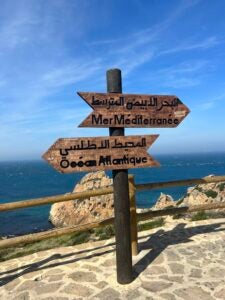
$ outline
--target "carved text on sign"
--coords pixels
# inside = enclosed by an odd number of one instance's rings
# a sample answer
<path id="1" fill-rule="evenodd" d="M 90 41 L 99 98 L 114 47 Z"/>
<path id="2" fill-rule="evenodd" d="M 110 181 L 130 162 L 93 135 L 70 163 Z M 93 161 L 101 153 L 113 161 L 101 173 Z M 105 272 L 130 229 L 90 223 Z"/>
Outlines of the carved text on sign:
<path id="1" fill-rule="evenodd" d="M 82 97 L 94 110 L 79 126 L 82 127 L 152 127 L 176 127 L 186 116 L 189 112 L 189 110 L 181 101 L 178 97 L 166 95 L 142 95 L 128 94 L 106 93 L 91 93 L 79 92 L 78 95 Z"/>

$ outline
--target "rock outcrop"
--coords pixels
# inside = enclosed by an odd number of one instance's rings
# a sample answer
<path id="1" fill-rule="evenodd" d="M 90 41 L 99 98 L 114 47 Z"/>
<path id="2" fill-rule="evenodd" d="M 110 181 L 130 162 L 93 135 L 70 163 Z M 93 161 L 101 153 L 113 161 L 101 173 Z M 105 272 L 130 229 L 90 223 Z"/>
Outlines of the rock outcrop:
<path id="1" fill-rule="evenodd" d="M 188 206 L 201 205 L 215 203 L 225 202 L 225 182 L 220 182 L 222 183 L 212 183 L 196 185 L 196 186 L 188 188 L 187 192 L 183 199 L 181 199 L 178 201 L 174 201 L 172 197 L 170 195 L 166 195 L 162 193 L 161 194 L 156 203 L 153 207 L 152 209 L 156 210 L 157 209 L 164 209 L 170 207 L 176 206 L 177 207 Z"/>
<path id="2" fill-rule="evenodd" d="M 220 182 L 222 183 L 214 183 L 202 184 L 194 186 L 195 187 L 188 188 L 187 193 L 183 200 L 183 201 L 180 206 L 186 206 L 199 205 L 208 204 L 212 203 L 225 202 L 225 182 Z"/>
<path id="3" fill-rule="evenodd" d="M 172 197 L 172 196 L 164 194 L 165 193 L 161 193 L 156 203 L 153 207 L 152 209 L 154 210 L 158 210 L 172 207 L 176 206 L 176 203 Z"/>
<path id="4" fill-rule="evenodd" d="M 52 224 L 57 227 L 61 227 L 75 225 L 84 224 L 94 222 L 103 219 L 109 218 L 113 216 L 113 195 L 107 195 L 92 197 L 88 199 L 62 202 L 53 204 L 51 208 L 50 213 L 49 219 Z M 82 192 L 92 190 L 99 188 L 104 188 L 112 185 L 112 180 L 106 175 L 104 171 L 89 173 L 83 177 L 79 183 L 74 188 L 73 192 Z"/>
<path id="5" fill-rule="evenodd" d="M 113 194 L 93 197 L 89 199 L 70 201 L 58 203 L 52 205 L 49 219 L 54 226 L 59 227 L 83 224 L 85 224 L 112 217 L 114 213 Z M 175 202 L 171 196 L 161 193 L 161 194 L 156 203 L 151 209 L 137 209 L 138 213 L 152 210 L 156 210 L 174 207 L 189 206 L 221 202 L 225 201 L 225 182 L 220 183 L 215 183 L 203 184 L 188 188 L 187 193 L 184 198 Z M 106 175 L 104 171 L 98 171 L 100 172 L 89 173 L 83 177 L 79 183 L 75 187 L 73 192 L 81 192 L 107 187 L 112 185 L 112 180 Z M 225 211 L 225 209 L 220 211 Z"/>

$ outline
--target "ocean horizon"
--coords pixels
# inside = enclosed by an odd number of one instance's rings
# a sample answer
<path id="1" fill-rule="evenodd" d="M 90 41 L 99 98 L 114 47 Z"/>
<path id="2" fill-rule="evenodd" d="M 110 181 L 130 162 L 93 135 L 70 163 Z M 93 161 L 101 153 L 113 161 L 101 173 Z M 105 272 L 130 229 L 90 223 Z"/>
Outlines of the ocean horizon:
<path id="1" fill-rule="evenodd" d="M 34 159 L 28 160 L 0 161 L 0 203 L 5 203 L 35 198 L 44 197 L 67 193 L 71 192 L 79 181 L 86 173 L 61 174 L 55 170 L 43 160 Z M 134 174 L 136 183 L 158 182 L 185 179 L 198 178 L 210 175 L 225 175 L 225 152 L 209 153 L 173 154 L 151 154 L 161 165 L 161 167 L 155 168 L 150 168 L 130 169 L 128 174 Z M 52 226 L 48 221 L 49 210 L 51 205 L 15 210 L 7 212 L 1 212 L 0 232 L 0 236 L 13 236 L 50 229 Z M 188 186 L 184 187 L 180 187 L 157 189 L 149 191 L 137 193 L 137 208 L 153 207 L 161 192 L 171 195 L 176 200 L 184 196 L 187 190 Z M 106 171 L 107 175 L 111 177 L 111 171 Z"/>

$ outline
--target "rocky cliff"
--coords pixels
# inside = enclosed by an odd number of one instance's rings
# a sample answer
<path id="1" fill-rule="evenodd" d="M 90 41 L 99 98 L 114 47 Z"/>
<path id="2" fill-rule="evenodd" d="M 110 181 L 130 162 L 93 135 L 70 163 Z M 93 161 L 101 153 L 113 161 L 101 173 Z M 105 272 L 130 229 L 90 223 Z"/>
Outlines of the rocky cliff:
<path id="1" fill-rule="evenodd" d="M 90 223 L 98 220 L 103 219 L 109 218 L 113 216 L 113 195 L 104 195 L 102 196 L 90 197 L 90 199 L 79 200 L 62 202 L 53 204 L 51 208 L 50 213 L 49 220 L 54 226 L 59 227 L 74 225 Z M 106 175 L 104 171 L 89 173 L 83 177 L 79 183 L 74 188 L 73 192 L 81 192 L 88 191 L 100 188 L 104 188 L 112 185 L 112 180 Z"/>
<path id="2" fill-rule="evenodd" d="M 166 195 L 162 193 L 161 194 L 153 208 L 154 209 L 162 209 L 174 206 L 186 206 L 203 205 L 205 204 L 225 202 L 225 182 L 220 182 L 222 183 L 212 183 L 196 185 L 196 186 L 188 188 L 186 194 L 183 198 L 178 201 L 174 201 L 172 197 L 170 195 Z"/>
<path id="3" fill-rule="evenodd" d="M 220 202 L 224 202 L 225 200 L 225 183 L 223 182 L 221 183 L 215 183 L 203 184 L 188 188 L 187 193 L 183 200 L 182 205 L 188 206 L 195 205 L 207 204 Z"/>
<path id="4" fill-rule="evenodd" d="M 172 197 L 172 196 L 164 194 L 165 193 L 161 193 L 156 203 L 152 208 L 154 210 L 158 210 L 170 207 L 172 207 L 176 206 L 176 202 Z"/>
<path id="5" fill-rule="evenodd" d="M 63 202 L 52 205 L 49 219 L 54 226 L 59 227 L 82 224 L 84 224 L 112 217 L 114 213 L 113 195 L 104 195 L 102 196 L 90 197 L 90 199 L 79 200 Z M 212 183 L 194 186 L 195 187 L 188 188 L 187 193 L 184 198 L 178 201 L 174 201 L 170 195 L 161 194 L 156 203 L 151 209 L 155 210 L 167 208 L 169 207 L 188 206 L 221 202 L 225 201 L 225 182 L 220 183 Z M 81 180 L 75 187 L 73 192 L 80 192 L 92 190 L 99 188 L 103 188 L 112 185 L 112 180 L 106 175 L 104 171 L 100 171 L 98 172 L 90 173 L 84 176 Z M 137 212 L 143 212 L 150 209 L 138 209 Z"/>

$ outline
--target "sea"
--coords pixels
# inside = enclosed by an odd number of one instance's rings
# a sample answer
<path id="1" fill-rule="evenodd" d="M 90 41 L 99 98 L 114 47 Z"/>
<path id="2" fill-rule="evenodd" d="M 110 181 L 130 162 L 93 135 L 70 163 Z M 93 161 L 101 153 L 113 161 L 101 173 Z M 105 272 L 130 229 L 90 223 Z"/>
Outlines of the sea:
<path id="1" fill-rule="evenodd" d="M 56 195 L 67 193 L 72 191 L 74 187 L 86 173 L 60 174 L 44 161 L 35 160 L 37 161 L 22 161 L 0 162 L 0 203 L 5 203 L 23 200 Z M 161 167 L 134 169 L 130 169 L 129 173 L 135 175 L 135 183 L 142 183 L 159 182 L 184 179 L 198 178 L 210 175 L 225 175 L 225 153 L 202 153 L 200 154 L 184 154 L 154 155 L 154 157 L 161 165 Z M 52 228 L 52 226 L 48 220 L 50 208 L 50 205 L 35 207 L 4 212 L 0 212 L 0 236 L 7 237 L 42 231 Z M 180 187 L 157 189 L 149 191 L 139 192 L 136 194 L 137 207 L 142 208 L 152 207 L 162 192 L 171 195 L 176 201 L 186 194 L 188 186 L 184 187 Z M 107 170 L 107 175 L 111 177 L 111 172 Z"/>

